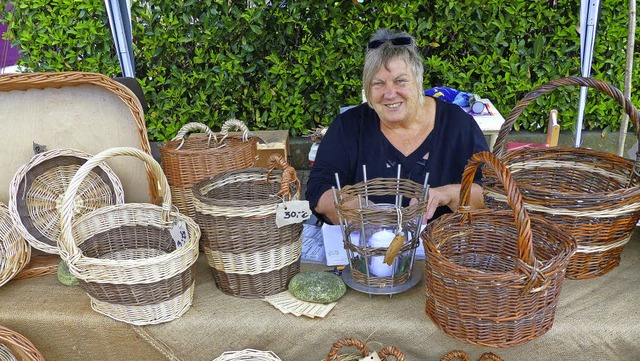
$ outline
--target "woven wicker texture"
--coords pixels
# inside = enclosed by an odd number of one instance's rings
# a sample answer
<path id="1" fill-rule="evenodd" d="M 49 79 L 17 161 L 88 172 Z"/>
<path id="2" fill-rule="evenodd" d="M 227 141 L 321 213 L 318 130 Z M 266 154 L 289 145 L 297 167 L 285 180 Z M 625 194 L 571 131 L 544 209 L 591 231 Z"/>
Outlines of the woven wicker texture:
<path id="1" fill-rule="evenodd" d="M 7 360 L 12 360 L 11 356 L 20 361 L 45 361 L 44 357 L 32 343 L 32 342 L 22 335 L 12 330 L 2 326 L 0 326 L 0 359 L 4 361 Z"/>
<path id="2" fill-rule="evenodd" d="M 369 355 L 370 351 L 365 343 L 357 339 L 351 338 L 343 338 L 334 342 L 334 343 L 326 358 L 322 361 L 346 361 L 359 360 Z M 403 353 L 395 346 L 391 345 L 383 348 L 379 351 L 377 353 L 381 361 L 387 361 L 389 356 L 393 356 L 393 360 L 400 361 L 406 361 L 407 359 Z M 347 353 L 339 354 L 343 347 L 354 347 L 358 349 L 359 353 Z"/>
<path id="3" fill-rule="evenodd" d="M 256 163 L 258 137 L 253 137 L 244 123 L 235 119 L 229 119 L 223 125 L 221 131 L 217 136 L 203 123 L 189 123 L 182 127 L 172 140 L 159 147 L 162 160 L 162 166 L 171 188 L 173 202 L 181 212 L 191 217 L 195 217 L 195 210 L 193 203 L 192 187 L 197 182 L 208 177 L 238 169 L 253 167 Z M 185 137 L 192 131 L 200 131 L 204 133 L 204 137 Z M 241 136 L 229 136 L 229 129 L 237 129 L 242 132 Z"/>
<path id="4" fill-rule="evenodd" d="M 12 121 L 4 127 L 0 123 L 0 131 L 13 131 L 17 128 L 29 134 L 29 138 L 18 135 L 20 143 L 10 140 L 7 146 L 15 148 L 7 151 L 11 156 L 7 157 L 0 163 L 12 171 L 17 169 L 29 159 L 33 151 L 31 147 L 32 141 L 46 145 L 50 149 L 73 148 L 95 154 L 106 148 L 121 146 L 133 146 L 151 154 L 147 133 L 143 110 L 137 97 L 130 89 L 118 82 L 102 74 L 82 72 L 54 72 L 50 73 L 33 73 L 3 74 L 0 78 L 0 89 L 6 101 L 4 109 Z M 125 190 L 130 190 L 126 197 L 157 203 L 156 183 L 143 165 L 119 161 L 111 167 L 119 173 Z M 22 145 L 28 141 L 28 155 Z M 92 114 L 97 109 L 103 113 L 98 115 Z M 95 133 L 96 126 L 105 128 Z M 0 200 L 4 195 L 3 190 L 0 190 Z M 39 104 L 29 104 L 28 100 Z M 10 174 L 6 184 L 10 184 Z M 16 125 L 16 120 L 22 124 Z M 91 138 L 85 135 L 92 134 Z"/>
<path id="5" fill-rule="evenodd" d="M 171 196 L 168 184 L 160 166 L 151 156 L 135 148 L 123 147 L 108 149 L 89 159 L 78 171 L 71 180 L 62 202 L 61 256 L 67 263 L 71 272 L 78 280 L 83 289 L 90 295 L 92 308 L 97 311 L 117 320 L 137 325 L 154 324 L 170 321 L 180 316 L 189 309 L 193 295 L 194 279 L 192 267 L 198 256 L 199 227 L 190 217 L 172 211 Z M 93 168 L 108 159 L 118 156 L 133 156 L 145 162 L 155 178 L 159 180 L 160 195 L 163 200 L 162 206 L 135 203 L 113 205 L 97 209 L 80 217 L 72 224 L 73 208 L 77 198 L 77 192 L 81 183 Z M 174 230 L 183 231 L 187 239 L 174 237 Z"/>
<path id="6" fill-rule="evenodd" d="M 408 179 L 386 178 L 378 178 L 368 181 L 346 186 L 336 192 L 338 214 L 344 227 L 344 245 L 348 252 L 351 276 L 356 282 L 369 286 L 395 286 L 405 283 L 410 279 L 415 253 L 420 241 L 418 229 L 421 225 L 421 218 L 426 212 L 427 203 L 426 198 L 427 189 L 423 186 Z M 410 233 L 412 237 L 406 237 L 397 254 L 405 254 L 410 251 L 411 255 L 403 260 L 407 262 L 408 266 L 397 265 L 394 258 L 393 270 L 398 270 L 389 276 L 376 275 L 371 272 L 370 267 L 373 257 L 383 257 L 387 255 L 391 247 L 374 247 L 363 240 L 370 237 L 373 232 L 398 226 L 399 223 L 406 234 Z M 401 199 L 415 199 L 420 201 L 406 207 L 389 205 L 358 206 L 368 202 L 368 197 L 385 196 L 390 196 L 398 197 L 398 204 L 402 203 Z M 353 232 L 359 232 L 361 240 L 357 243 L 350 239 Z"/>
<path id="7" fill-rule="evenodd" d="M 238 351 L 229 351 L 225 352 L 221 355 L 212 361 L 281 361 L 281 359 L 271 351 L 265 351 L 249 349 Z"/>
<path id="8" fill-rule="evenodd" d="M 455 360 L 464 361 L 469 361 L 469 357 L 465 351 L 458 350 L 454 350 L 443 356 L 439 361 L 451 361 Z M 491 352 L 486 352 L 481 355 L 478 361 L 504 361 L 499 356 Z"/>
<path id="9" fill-rule="evenodd" d="M 30 260 L 31 250 L 30 246 L 21 235 L 10 216 L 9 212 L 6 206 L 0 203 L 0 286 L 4 285 L 20 272 Z"/>
<path id="10" fill-rule="evenodd" d="M 202 230 L 201 243 L 214 276 L 218 288 L 230 295 L 249 298 L 258 298 L 284 291 L 292 277 L 299 272 L 300 266 L 302 223 L 288 225 L 278 228 L 276 224 L 276 206 L 286 200 L 294 200 L 299 198 L 300 183 L 293 168 L 288 165 L 279 154 L 273 154 L 269 160 L 270 168 L 251 168 L 224 173 L 202 180 L 194 185 L 193 190 L 196 219 Z M 277 165 L 284 170 L 273 170 Z"/>
<path id="11" fill-rule="evenodd" d="M 9 204 L 9 211 L 20 232 L 31 246 L 44 252 L 55 254 L 59 253 L 57 242 L 60 232 L 60 208 L 63 195 L 70 181 L 80 167 L 92 156 L 84 151 L 72 149 L 55 149 L 35 155 L 30 161 L 18 169 L 13 178 L 10 185 Z M 124 203 L 124 194 L 121 182 L 109 166 L 105 162 L 89 174 L 79 188 L 74 209 L 74 217 L 101 207 L 114 204 Z"/>
<path id="12" fill-rule="evenodd" d="M 583 86 L 596 89 L 616 100 L 629 116 L 636 130 L 640 128 L 638 111 L 629 100 L 625 99 L 620 91 L 607 83 L 590 78 L 570 77 L 548 82 L 530 92 L 514 107 L 502 127 L 494 148 L 494 153 L 500 155 L 503 163 L 510 171 L 520 190 L 525 205 L 531 213 L 543 215 L 574 236 L 578 245 L 577 251 L 572 257 L 566 272 L 569 279 L 593 278 L 605 274 L 620 264 L 621 253 L 640 217 L 640 188 L 636 184 L 638 178 L 632 176 L 639 164 L 613 154 L 580 148 L 561 147 L 539 148 L 525 148 L 504 153 L 505 140 L 513 124 L 526 107 L 542 95 L 563 86 Z M 505 194 L 495 176 L 487 176 L 483 182 L 486 204 L 489 208 L 504 209 L 508 207 Z"/>
<path id="13" fill-rule="evenodd" d="M 421 233 L 427 259 L 425 269 L 426 313 L 446 334 L 463 341 L 483 346 L 498 347 L 512 346 L 537 338 L 552 327 L 558 297 L 562 286 L 569 257 L 575 252 L 576 245 L 575 240 L 552 223 L 539 216 L 529 216 L 523 205 L 519 191 L 509 172 L 499 160 L 489 152 L 480 152 L 471 158 L 463 174 L 460 196 L 460 207 L 456 213 L 444 215 L 432 223 Z M 509 203 L 513 210 L 500 211 L 485 209 L 471 211 L 469 206 L 471 184 L 476 170 L 483 162 L 499 176 L 508 195 Z"/>

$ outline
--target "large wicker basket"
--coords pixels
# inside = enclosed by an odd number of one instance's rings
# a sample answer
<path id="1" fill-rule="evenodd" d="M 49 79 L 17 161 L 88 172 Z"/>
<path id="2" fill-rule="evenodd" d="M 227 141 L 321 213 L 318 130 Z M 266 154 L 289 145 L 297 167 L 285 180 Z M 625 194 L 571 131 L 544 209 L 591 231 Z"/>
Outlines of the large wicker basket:
<path id="1" fill-rule="evenodd" d="M 529 93 L 514 107 L 503 125 L 493 150 L 510 171 L 522 194 L 524 204 L 529 212 L 542 215 L 575 237 L 578 247 L 567 268 L 567 277 L 571 279 L 593 278 L 607 273 L 618 265 L 624 245 L 628 242 L 640 216 L 640 189 L 637 185 L 638 178 L 634 173 L 634 161 L 612 154 L 588 149 L 564 147 L 536 148 L 525 148 L 504 153 L 505 140 L 513 124 L 526 107 L 542 95 L 562 86 L 582 86 L 596 89 L 615 99 L 630 117 L 637 132 L 640 126 L 638 111 L 616 88 L 604 82 L 590 78 L 570 77 L 547 82 Z M 483 182 L 486 206 L 502 210 L 507 207 L 506 196 L 495 176 L 488 175 Z"/>
<path id="2" fill-rule="evenodd" d="M 2 326 L 0 326 L 0 360 L 5 361 L 11 361 L 15 360 L 24 361 L 45 361 L 44 357 L 31 341 L 21 334 L 17 332 Z"/>
<path id="3" fill-rule="evenodd" d="M 13 178 L 10 185 L 9 204 L 9 211 L 20 232 L 31 246 L 46 253 L 58 254 L 59 250 L 57 242 L 60 232 L 60 205 L 68 184 L 82 164 L 91 158 L 91 154 L 75 149 L 56 149 L 37 154 L 27 163 L 18 169 Z M 120 180 L 107 164 L 103 163 L 91 171 L 81 184 L 77 192 L 77 199 L 74 208 L 74 217 L 104 206 L 124 203 L 124 193 Z"/>
<path id="4" fill-rule="evenodd" d="M 462 341 L 484 346 L 497 347 L 513 346 L 536 338 L 548 331 L 552 326 L 557 302 L 563 283 L 567 264 L 576 247 L 575 239 L 538 215 L 529 216 L 523 205 L 520 194 L 508 171 L 495 156 L 488 152 L 480 152 L 471 158 L 463 174 L 460 196 L 460 206 L 456 213 L 444 215 L 428 225 L 422 234 L 426 255 L 425 277 L 426 303 L 426 312 L 433 322 L 447 334 Z M 484 162 L 498 174 L 509 196 L 508 201 L 513 210 L 470 210 L 470 190 L 475 171 Z"/>
<path id="5" fill-rule="evenodd" d="M 208 177 L 238 169 L 253 167 L 256 162 L 258 137 L 252 137 L 244 122 L 234 119 L 230 119 L 223 124 L 220 134 L 216 135 L 203 123 L 189 123 L 182 127 L 172 140 L 159 147 L 162 160 L 162 166 L 171 188 L 173 202 L 182 213 L 194 219 L 195 211 L 193 203 L 192 187 L 197 182 Z M 205 133 L 204 137 L 185 137 L 192 131 L 200 131 Z M 229 131 L 232 127 L 242 131 L 241 136 L 229 136 Z"/>
<path id="6" fill-rule="evenodd" d="M 199 227 L 191 218 L 171 210 L 172 206 L 169 187 L 160 166 L 150 155 L 134 148 L 123 147 L 105 150 L 87 161 L 78 171 L 71 181 L 62 201 L 62 226 L 60 240 L 62 258 L 67 262 L 70 270 L 90 297 L 93 309 L 114 319 L 136 325 L 155 324 L 169 321 L 181 316 L 191 305 L 195 283 L 193 266 L 198 256 Z M 143 203 L 131 203 L 106 206 L 85 214 L 72 223 L 73 210 L 80 184 L 91 170 L 102 162 L 116 156 L 134 156 L 146 162 L 152 174 L 157 180 L 163 202 L 161 206 Z"/>
<path id="7" fill-rule="evenodd" d="M 23 269 L 30 259 L 31 249 L 29 245 L 26 241 L 20 234 L 15 224 L 11 218 L 8 210 L 5 205 L 0 203 L 0 286 L 4 285 Z"/>
<path id="8" fill-rule="evenodd" d="M 299 223 L 286 225 L 279 228 L 276 225 L 276 206 L 286 200 L 294 200 L 299 198 L 300 184 L 294 169 L 287 164 L 279 154 L 274 154 L 269 159 L 270 169 L 260 168 L 252 168 L 224 173 L 198 182 L 193 189 L 196 219 L 202 230 L 202 245 L 213 274 L 217 287 L 225 293 L 235 296 L 249 298 L 259 298 L 286 290 L 289 282 L 300 270 L 301 240 L 303 225 Z M 284 171 L 273 170 L 278 164 Z"/>

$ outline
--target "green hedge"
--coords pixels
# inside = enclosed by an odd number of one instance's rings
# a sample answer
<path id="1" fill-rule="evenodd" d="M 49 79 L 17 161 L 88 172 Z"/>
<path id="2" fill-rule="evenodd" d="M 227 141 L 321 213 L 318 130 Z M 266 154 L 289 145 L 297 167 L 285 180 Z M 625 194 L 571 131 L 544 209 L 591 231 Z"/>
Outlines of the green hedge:
<path id="1" fill-rule="evenodd" d="M 251 129 L 289 129 L 293 136 L 301 135 L 318 126 L 330 124 L 340 107 L 361 102 L 361 71 L 366 43 L 376 28 L 385 27 L 404 30 L 415 36 L 425 60 L 425 88 L 442 85 L 480 94 L 491 99 L 504 116 L 532 88 L 551 79 L 580 74 L 579 39 L 579 3 L 574 1 L 528 1 L 480 0 L 416 2 L 366 1 L 276 1 L 274 6 L 263 4 L 247 8 L 247 1 L 179 0 L 134 1 L 132 10 L 136 72 L 150 107 L 146 117 L 150 140 L 163 140 L 173 137 L 181 125 L 198 120 L 217 130 L 227 118 L 234 117 L 245 121 Z M 119 68 L 103 0 L 10 0 L 16 7 L 0 17 L 11 26 L 7 36 L 24 52 L 19 64 L 33 71 L 85 71 L 119 76 Z M 627 1 L 602 2 L 592 75 L 623 90 L 627 31 Z M 563 130 L 574 127 L 579 89 L 555 91 L 528 108 L 515 125 L 516 129 L 543 130 L 551 106 L 560 111 Z M 621 119 L 619 106 L 605 96 L 590 91 L 585 118 L 585 129 L 618 129 Z M 639 87 L 638 62 L 634 66 L 634 86 Z"/>

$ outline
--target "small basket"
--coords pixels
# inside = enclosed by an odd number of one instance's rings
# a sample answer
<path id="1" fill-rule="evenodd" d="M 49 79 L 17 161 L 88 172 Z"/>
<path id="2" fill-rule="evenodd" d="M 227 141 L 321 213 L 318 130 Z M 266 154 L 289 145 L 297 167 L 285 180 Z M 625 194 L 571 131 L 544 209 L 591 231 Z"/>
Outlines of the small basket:
<path id="1" fill-rule="evenodd" d="M 239 351 L 229 351 L 225 352 L 221 355 L 212 361 L 281 361 L 281 359 L 271 351 L 265 351 L 250 349 L 246 349 Z"/>
<path id="2" fill-rule="evenodd" d="M 192 218 L 196 217 L 193 202 L 192 187 L 197 182 L 208 177 L 238 169 L 243 169 L 255 166 L 257 157 L 257 147 L 258 137 L 252 137 L 244 122 L 234 119 L 230 119 L 223 124 L 220 134 L 220 139 L 203 123 L 189 123 L 182 127 L 172 140 L 159 147 L 162 161 L 162 166 L 171 188 L 173 202 L 182 213 Z M 195 137 L 185 138 L 189 133 L 197 130 L 204 132 L 207 137 Z M 228 136 L 229 129 L 233 127 L 241 131 L 242 136 Z"/>
<path id="3" fill-rule="evenodd" d="M 578 247 L 567 268 L 567 277 L 571 279 L 593 278 L 604 274 L 618 266 L 624 245 L 628 242 L 640 216 L 640 189 L 637 185 L 638 177 L 636 173 L 640 166 L 640 158 L 634 162 L 616 155 L 588 149 L 567 147 L 525 148 L 503 153 L 505 140 L 513 124 L 526 107 L 540 96 L 561 86 L 578 86 L 594 88 L 610 96 L 620 104 L 633 123 L 637 133 L 640 125 L 638 110 L 619 90 L 604 82 L 592 78 L 570 77 L 548 82 L 528 93 L 513 109 L 502 126 L 494 150 L 511 173 L 521 192 L 524 204 L 530 213 L 542 215 L 575 237 Z M 506 196 L 495 176 L 489 175 L 483 181 L 486 205 L 490 208 L 501 209 L 507 208 Z"/>
<path id="4" fill-rule="evenodd" d="M 30 246 L 20 234 L 15 224 L 11 218 L 8 210 L 5 205 L 0 203 L 0 286 L 5 284 L 21 271 L 30 260 L 31 250 Z"/>
<path id="5" fill-rule="evenodd" d="M 72 149 L 56 149 L 37 154 L 27 163 L 18 169 L 14 176 L 10 185 L 9 204 L 9 211 L 21 234 L 32 247 L 47 253 L 58 254 L 59 250 L 57 240 L 60 233 L 60 207 L 63 195 L 70 181 L 80 167 L 92 156 L 84 151 Z M 124 193 L 120 180 L 105 162 L 88 175 L 77 191 L 78 197 L 74 206 L 74 217 L 104 206 L 124 203 Z"/>
<path id="6" fill-rule="evenodd" d="M 0 325 L 0 360 L 5 360 L 9 361 L 13 360 L 28 361 L 45 361 L 44 357 L 33 344 L 31 341 L 19 333 Z"/>
<path id="7" fill-rule="evenodd" d="M 357 361 L 363 359 L 371 354 L 366 344 L 359 340 L 352 338 L 344 338 L 334 342 L 330 351 L 327 356 L 328 357 L 322 361 Z M 379 351 L 377 353 L 381 361 L 386 361 L 388 356 L 393 356 L 395 361 L 406 361 L 407 359 L 403 353 L 395 346 L 391 345 L 383 348 Z M 360 351 L 357 353 L 353 353 L 339 354 L 339 353 L 343 347 L 355 347 Z"/>
<path id="8" fill-rule="evenodd" d="M 298 223 L 286 225 L 280 228 L 276 227 L 276 206 L 286 200 L 293 200 L 299 197 L 300 183 L 293 168 L 286 163 L 280 154 L 273 154 L 269 159 L 270 168 L 252 168 L 224 173 L 198 182 L 193 189 L 196 219 L 202 230 L 202 245 L 218 288 L 227 294 L 247 298 L 259 298 L 284 291 L 292 277 L 299 273 L 300 267 L 302 223 Z M 273 170 L 278 164 L 284 171 Z"/>
<path id="9" fill-rule="evenodd" d="M 94 156 L 83 165 L 72 179 L 62 201 L 62 224 L 60 240 L 62 258 L 67 262 L 70 270 L 90 297 L 93 309 L 114 319 L 136 325 L 156 324 L 169 321 L 179 317 L 188 310 L 191 305 L 195 283 L 193 266 L 198 256 L 198 243 L 200 231 L 197 225 L 191 218 L 171 210 L 171 196 L 167 182 L 160 166 L 150 155 L 135 148 L 124 147 L 108 149 Z M 72 223 L 73 210 L 80 184 L 94 167 L 115 156 L 133 156 L 145 162 L 158 183 L 163 206 L 141 203 L 120 204 L 103 207 L 83 215 Z"/>
<path id="10" fill-rule="evenodd" d="M 561 290 L 569 257 L 575 252 L 576 244 L 574 239 L 554 224 L 537 215 L 529 216 L 523 205 L 520 194 L 508 171 L 495 156 L 488 152 L 480 152 L 471 158 L 464 171 L 460 193 L 460 205 L 456 213 L 444 215 L 428 225 L 422 234 L 426 256 L 425 268 L 426 312 L 433 322 L 447 334 L 462 341 L 482 346 L 505 347 L 516 345 L 539 337 L 552 327 L 558 298 Z M 484 162 L 499 176 L 509 197 L 509 203 L 513 210 L 470 210 L 470 189 L 476 169 Z"/>

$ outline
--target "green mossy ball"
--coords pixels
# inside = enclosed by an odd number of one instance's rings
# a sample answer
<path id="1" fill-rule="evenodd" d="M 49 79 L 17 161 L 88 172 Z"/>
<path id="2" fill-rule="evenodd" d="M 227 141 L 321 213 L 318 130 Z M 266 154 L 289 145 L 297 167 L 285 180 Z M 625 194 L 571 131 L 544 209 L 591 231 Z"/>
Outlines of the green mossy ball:
<path id="1" fill-rule="evenodd" d="M 288 287 L 293 296 L 303 301 L 317 303 L 330 303 L 336 301 L 346 293 L 346 285 L 340 277 L 332 273 L 321 271 L 304 271 L 294 276 L 291 280 Z"/>
<path id="2" fill-rule="evenodd" d="M 71 274 L 67 265 L 64 261 L 61 261 L 58 266 L 57 269 L 57 277 L 60 282 L 65 285 L 70 286 L 78 286 L 79 284 L 78 280 Z"/>

